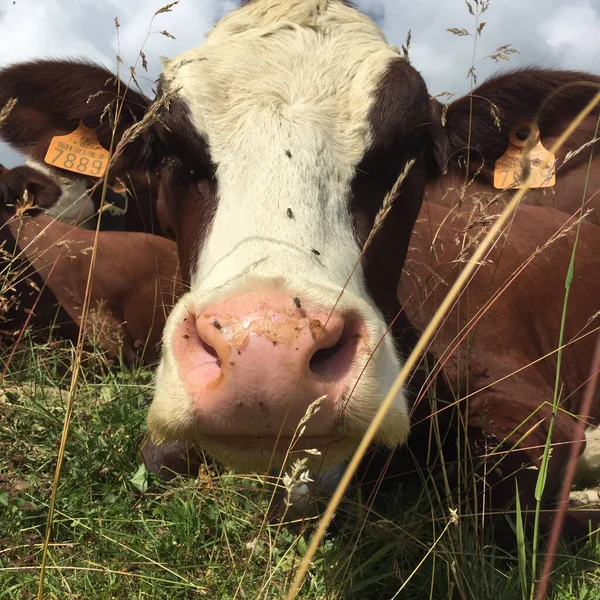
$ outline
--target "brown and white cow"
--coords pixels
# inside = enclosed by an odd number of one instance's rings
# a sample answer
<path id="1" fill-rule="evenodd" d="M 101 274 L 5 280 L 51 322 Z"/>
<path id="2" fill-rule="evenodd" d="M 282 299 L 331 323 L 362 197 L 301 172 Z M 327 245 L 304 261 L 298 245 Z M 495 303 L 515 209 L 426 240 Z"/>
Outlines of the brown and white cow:
<path id="1" fill-rule="evenodd" d="M 121 179 L 111 181 L 106 190 L 104 200 L 102 204 L 103 189 L 102 182 L 95 178 L 81 176 L 40 163 L 29 158 L 26 162 L 26 167 L 52 179 L 59 188 L 61 192 L 51 205 L 44 206 L 44 213 L 54 219 L 88 229 L 95 229 L 100 218 L 100 230 L 116 230 L 145 232 L 156 235 L 166 235 L 161 223 L 156 176 L 138 171 L 134 171 L 123 174 Z"/>
<path id="2" fill-rule="evenodd" d="M 94 243 L 95 232 L 65 224 L 44 214 L 15 216 L 25 210 L 22 203 L 23 193 L 27 191 L 26 200 L 35 208 L 53 205 L 62 192 L 54 180 L 29 167 L 18 167 L 12 170 L 0 169 L 0 272 L 2 278 L 0 324 L 3 343 L 10 345 L 27 322 L 33 332 L 77 342 Z M 99 232 L 91 290 L 90 312 L 86 322 L 86 335 L 113 359 L 120 357 L 130 366 L 140 361 L 152 365 L 158 358 L 162 332 L 168 311 L 184 291 L 178 271 L 178 259 L 174 243 L 161 237 L 139 233 Z"/>
<path id="3" fill-rule="evenodd" d="M 493 92 L 500 130 L 487 102 L 476 103 L 470 128 L 465 98 L 449 105 L 445 127 L 420 75 L 371 20 L 341 0 L 254 0 L 233 11 L 216 25 L 203 44 L 167 62 L 159 82 L 160 100 L 148 112 L 143 132 L 138 126 L 114 167 L 116 173 L 141 166 L 159 174 L 161 189 L 190 291 L 178 303 L 167 321 L 155 395 L 147 421 L 156 442 L 192 440 L 218 459 L 238 468 L 266 469 L 284 462 L 293 441 L 297 450 L 318 448 L 323 454 L 311 461 L 316 469 L 338 464 L 352 453 L 402 365 L 402 356 L 410 347 L 406 318 L 396 321 L 390 336 L 386 330 L 399 309 L 397 286 L 426 183 L 437 178 L 449 159 L 464 156 L 469 143 L 478 156 L 490 161 L 506 147 L 507 132 L 517 121 L 532 120 L 551 89 L 580 81 L 599 82 L 589 74 L 531 69 L 507 74 L 484 84 Z M 1 137 L 21 150 L 26 145 L 30 156 L 42 158 L 52 136 L 72 132 L 80 121 L 95 129 L 102 144 L 108 148 L 113 126 L 101 116 L 121 88 L 105 69 L 88 63 L 35 61 L 0 71 L 0 105 L 12 95 L 20 100 L 0 130 Z M 398 394 L 375 443 L 392 448 L 405 443 L 409 434 L 409 403 L 406 389 Z M 557 97 L 547 119 L 539 118 L 542 132 L 569 120 L 594 95 L 591 86 L 578 86 Z M 128 91 L 115 133 L 118 141 L 129 126 L 141 121 L 149 107 L 147 100 Z M 408 174 L 364 256 L 361 252 L 385 196 L 405 168 Z M 300 420 L 318 398 L 320 409 L 309 418 L 299 439 L 295 439 Z"/>

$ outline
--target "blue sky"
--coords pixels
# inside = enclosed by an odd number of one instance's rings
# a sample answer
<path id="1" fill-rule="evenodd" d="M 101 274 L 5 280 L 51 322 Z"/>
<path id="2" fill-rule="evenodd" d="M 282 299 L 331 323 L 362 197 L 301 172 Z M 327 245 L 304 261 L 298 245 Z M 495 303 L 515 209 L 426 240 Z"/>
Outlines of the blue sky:
<path id="1" fill-rule="evenodd" d="M 238 4 L 233 0 L 181 0 L 170 13 L 158 15 L 150 28 L 151 17 L 167 0 L 14 0 L 0 0 L 0 66 L 37 57 L 81 56 L 100 62 L 115 72 L 117 53 L 128 67 L 136 63 L 142 46 L 150 68 L 146 74 L 138 64 L 137 71 L 142 86 L 147 92 L 160 71 L 160 56 L 170 57 L 200 44 L 213 23 Z M 501 68 L 529 64 L 580 69 L 600 73 L 600 0 L 491 0 L 489 8 L 483 16 L 486 25 L 478 41 L 476 53 L 477 72 L 480 81 Z M 475 29 L 473 17 L 469 14 L 465 0 L 357 0 L 358 7 L 378 22 L 391 43 L 399 45 L 405 41 L 408 30 L 412 31 L 411 62 L 422 73 L 432 94 L 448 91 L 457 94 L 467 93 L 470 85 L 466 76 L 473 59 L 473 37 L 454 37 L 447 28 Z M 511 44 L 520 51 L 507 63 L 497 64 L 486 57 L 503 44 Z M 22 162 L 21 157 L 0 143 L 0 163 L 13 167 Z M 176 40 L 159 34 L 166 29 Z M 118 35 L 114 22 L 115 16 L 120 20 Z"/>

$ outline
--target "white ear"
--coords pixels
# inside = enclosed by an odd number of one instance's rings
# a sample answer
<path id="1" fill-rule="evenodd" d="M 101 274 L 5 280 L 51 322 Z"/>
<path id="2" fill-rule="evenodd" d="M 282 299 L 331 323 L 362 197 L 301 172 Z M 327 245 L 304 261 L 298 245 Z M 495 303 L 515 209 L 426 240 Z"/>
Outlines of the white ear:
<path id="1" fill-rule="evenodd" d="M 171 62 L 171 59 L 167 58 L 169 57 L 161 56 L 160 58 L 163 69 L 169 68 L 168 67 Z"/>

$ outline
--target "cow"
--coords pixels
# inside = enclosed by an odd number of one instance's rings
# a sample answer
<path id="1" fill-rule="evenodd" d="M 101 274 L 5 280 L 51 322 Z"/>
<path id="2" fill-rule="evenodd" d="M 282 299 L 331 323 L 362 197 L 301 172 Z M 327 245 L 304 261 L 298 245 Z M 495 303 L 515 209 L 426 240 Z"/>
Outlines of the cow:
<path id="1" fill-rule="evenodd" d="M 401 451 L 371 453 L 359 470 L 363 489 L 389 489 L 432 465 L 430 387 L 436 389 L 438 429 L 457 432 L 462 421 L 468 424 L 466 437 L 487 448 L 472 457 L 469 446 L 460 453 L 446 447 L 442 467 L 453 488 L 458 484 L 458 464 L 467 464 L 470 471 L 487 474 L 479 480 L 479 499 L 470 497 L 472 513 L 494 515 L 514 504 L 516 478 L 524 499 L 532 499 L 551 419 L 560 329 L 564 288 L 578 222 L 553 208 L 522 205 L 499 243 L 492 249 L 437 332 L 420 373 L 412 383 L 415 397 L 411 413 L 414 435 L 426 443 L 414 454 L 422 460 L 416 464 Z M 579 462 L 578 478 L 592 486 L 600 482 L 597 447 L 600 436 L 600 402 L 594 402 L 585 438 L 577 438 L 576 426 L 589 369 L 598 328 L 600 305 L 600 280 L 594 276 L 600 266 L 600 227 L 582 222 L 575 262 L 575 276 L 569 299 L 561 373 L 561 399 L 552 434 L 553 465 L 546 482 L 546 510 L 557 500 L 572 442 L 591 441 Z M 430 198 L 423 205 L 414 227 L 397 295 L 408 323 L 402 337 L 406 353 L 414 343 L 414 336 L 427 325 L 497 212 L 482 204 L 476 212 L 468 202 L 451 210 Z M 205 459 L 195 446 L 177 444 L 164 447 L 147 443 L 142 450 L 147 467 L 169 480 L 175 473 L 194 476 Z M 567 526 L 571 536 L 586 536 L 588 519 L 597 524 L 597 515 L 584 509 L 569 513 Z M 596 490 L 572 493 L 571 507 L 599 496 Z M 306 494 L 313 499 L 327 491 L 321 480 L 318 485 L 304 486 Z M 509 547 L 512 533 L 500 527 L 495 541 Z M 552 512 L 544 512 L 541 520 L 552 523 Z M 322 475 L 339 479 L 340 472 L 333 470 Z M 521 508 L 533 510 L 533 505 L 524 504 Z M 473 496 L 468 485 L 466 497 Z"/>
<path id="2" fill-rule="evenodd" d="M 91 177 L 81 176 L 28 159 L 24 167 L 53 179 L 62 191 L 52 204 L 44 207 L 44 213 L 56 220 L 88 229 L 95 229 L 100 217 L 100 230 L 116 230 L 145 232 L 157 235 L 165 235 L 159 216 L 161 209 L 158 205 L 156 176 L 148 173 L 142 173 L 135 170 L 122 175 L 122 179 L 113 179 L 104 192 L 102 182 Z"/>
<path id="3" fill-rule="evenodd" d="M 600 436 L 600 390 L 596 391 L 584 438 L 578 438 L 576 428 L 598 333 L 600 302 L 600 280 L 594 275 L 600 267 L 600 226 L 570 218 L 555 208 L 521 205 L 503 234 L 482 262 L 436 333 L 429 350 L 436 359 L 428 365 L 432 372 L 422 390 L 427 389 L 440 369 L 456 403 L 463 405 L 452 418 L 462 418 L 467 424 L 467 438 L 480 446 L 473 456 L 462 459 L 481 463 L 472 470 L 486 474 L 480 481 L 480 498 L 487 497 L 487 505 L 475 502 L 476 514 L 498 513 L 515 502 L 515 478 L 525 503 L 522 508 L 534 509 L 534 493 L 545 444 L 551 426 L 565 286 L 576 235 L 578 239 L 564 332 L 559 382 L 559 402 L 551 436 L 552 460 L 545 486 L 547 509 L 558 497 L 572 444 L 589 438 L 589 444 L 580 461 L 579 478 L 592 484 L 600 482 L 597 447 Z M 453 211 L 429 201 L 424 203 L 413 233 L 398 296 L 408 320 L 420 331 L 425 328 L 494 217 L 484 206 L 475 215 L 469 206 Z M 582 511 L 568 513 L 571 533 L 587 534 L 587 519 L 598 522 L 597 515 Z M 424 399 L 416 399 L 414 413 Z"/>
<path id="4" fill-rule="evenodd" d="M 398 303 L 397 287 L 426 184 L 438 180 L 455 159 L 475 154 L 490 161 L 506 149 L 507 132 L 518 122 L 537 119 L 542 135 L 560 130 L 594 95 L 595 77 L 586 73 L 538 69 L 518 70 L 489 80 L 471 96 L 493 95 L 494 111 L 486 101 L 454 100 L 440 113 L 421 76 L 369 18 L 342 0 L 256 0 L 244 3 L 216 24 L 203 44 L 165 62 L 154 103 L 130 91 L 103 67 L 77 61 L 34 61 L 0 70 L 0 105 L 11 97 L 20 99 L 0 128 L 2 139 L 42 161 L 52 136 L 71 133 L 81 122 L 94 130 L 101 145 L 108 148 L 113 135 L 120 147 L 112 168 L 115 175 L 138 166 L 156 174 L 189 292 L 180 299 L 167 320 L 148 425 L 155 444 L 194 442 L 215 459 L 237 468 L 266 471 L 302 455 L 315 473 L 336 467 L 352 454 L 418 337 Z M 411 387 L 397 394 L 374 441 L 376 448 L 397 448 L 409 440 Z M 565 88 L 539 117 L 536 113 L 551 90 Z M 118 123 L 101 117 L 117 103 L 121 108 Z M 414 431 L 409 443 L 426 445 Z M 477 440 L 470 440 L 475 451 L 482 452 Z"/>
<path id="5" fill-rule="evenodd" d="M 3 301 L 0 326 L 3 331 L 2 340 L 5 345 L 11 345 L 27 322 L 33 333 L 52 337 L 77 343 L 96 232 L 69 225 L 53 219 L 43 212 L 45 206 L 54 204 L 63 192 L 54 180 L 29 167 L 0 170 L 0 234 Z M 87 337 L 104 350 L 111 361 L 122 358 L 124 365 L 154 364 L 159 356 L 160 341 L 166 317 L 173 304 L 184 292 L 178 269 L 178 260 L 174 242 L 161 237 L 140 233 L 102 231 L 98 236 L 96 260 L 92 279 L 90 309 L 85 328 Z M 39 214 L 27 215 L 32 209 Z"/>

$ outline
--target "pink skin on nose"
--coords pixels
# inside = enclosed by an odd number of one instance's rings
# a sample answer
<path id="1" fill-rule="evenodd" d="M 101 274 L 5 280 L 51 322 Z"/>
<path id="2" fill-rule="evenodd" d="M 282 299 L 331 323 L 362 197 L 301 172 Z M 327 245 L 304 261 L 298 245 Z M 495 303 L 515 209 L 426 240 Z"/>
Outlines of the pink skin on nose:
<path id="1" fill-rule="evenodd" d="M 247 293 L 207 306 L 196 317 L 189 312 L 173 333 L 173 351 L 183 385 L 192 399 L 198 434 L 210 436 L 244 436 L 288 439 L 293 436 L 300 421 L 311 404 L 318 398 L 327 395 L 320 403 L 320 410 L 307 421 L 304 437 L 332 437 L 344 410 L 346 398 L 355 382 L 357 375 L 352 367 L 358 348 L 363 346 L 364 325 L 356 314 L 344 317 L 305 305 L 301 300 L 279 290 Z"/>

